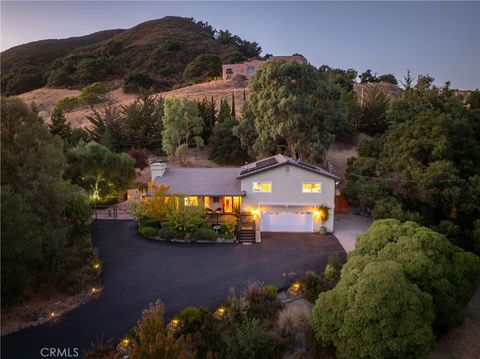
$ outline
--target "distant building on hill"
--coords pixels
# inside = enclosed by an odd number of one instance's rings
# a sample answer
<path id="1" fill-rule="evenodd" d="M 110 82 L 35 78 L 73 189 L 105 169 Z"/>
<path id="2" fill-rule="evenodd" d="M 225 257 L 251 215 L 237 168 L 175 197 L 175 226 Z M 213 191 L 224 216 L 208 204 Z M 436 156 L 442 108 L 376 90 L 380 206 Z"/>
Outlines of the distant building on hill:
<path id="1" fill-rule="evenodd" d="M 222 65 L 222 69 L 223 79 L 228 79 L 240 75 L 247 77 L 251 76 L 260 66 L 269 61 L 277 60 L 294 61 L 301 64 L 307 64 L 307 59 L 303 55 L 297 54 L 289 56 L 269 56 L 266 60 L 262 60 L 254 59 L 240 63 L 234 64 L 226 64 Z"/>

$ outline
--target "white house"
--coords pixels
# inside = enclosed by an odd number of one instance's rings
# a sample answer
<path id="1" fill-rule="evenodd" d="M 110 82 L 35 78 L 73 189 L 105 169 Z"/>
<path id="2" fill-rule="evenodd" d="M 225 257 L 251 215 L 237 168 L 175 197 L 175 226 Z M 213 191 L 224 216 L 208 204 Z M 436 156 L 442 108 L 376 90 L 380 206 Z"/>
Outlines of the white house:
<path id="1" fill-rule="evenodd" d="M 335 187 L 339 178 L 327 171 L 283 155 L 278 155 L 236 168 L 167 168 L 166 163 L 155 163 L 151 165 L 152 179 L 156 184 L 165 184 L 169 186 L 169 194 L 182 194 L 185 205 L 202 206 L 207 212 L 222 213 L 249 213 L 254 217 L 257 231 L 262 232 L 318 232 L 323 225 L 328 232 L 333 232 L 335 196 Z M 324 220 L 328 208 L 328 220 Z"/>

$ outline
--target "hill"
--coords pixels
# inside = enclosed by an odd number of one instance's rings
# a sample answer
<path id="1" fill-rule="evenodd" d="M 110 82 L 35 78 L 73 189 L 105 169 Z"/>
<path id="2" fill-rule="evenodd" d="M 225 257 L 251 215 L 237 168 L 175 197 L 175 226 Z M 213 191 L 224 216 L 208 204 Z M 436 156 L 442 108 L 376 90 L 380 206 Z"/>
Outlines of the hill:
<path id="1" fill-rule="evenodd" d="M 218 108 L 222 99 L 227 100 L 231 106 L 232 94 L 234 94 L 237 113 L 239 116 L 244 100 L 244 95 L 248 95 L 247 80 L 240 78 L 224 80 L 215 80 L 164 92 L 157 92 L 156 94 L 168 98 L 175 96 L 181 98 L 186 97 L 192 100 L 201 100 L 204 98 L 213 98 Z M 63 89 L 42 87 L 17 96 L 30 105 L 34 101 L 39 111 L 39 115 L 48 123 L 55 106 L 59 101 L 68 96 L 78 96 L 81 91 L 73 89 Z M 107 85 L 110 89 L 107 94 L 108 103 L 119 105 L 126 105 L 132 102 L 137 98 L 137 94 L 124 93 L 121 87 L 121 81 L 115 81 Z M 73 127 L 87 127 L 89 123 L 85 116 L 92 112 L 89 106 L 82 106 L 66 113 L 66 117 Z M 100 109 L 107 104 L 106 103 L 95 106 Z"/>
<path id="2" fill-rule="evenodd" d="M 200 65 L 214 67 L 209 76 L 221 75 L 221 62 L 236 62 L 260 55 L 261 49 L 257 43 L 243 40 L 227 31 L 216 31 L 210 25 L 187 18 L 169 16 L 161 19 L 145 22 L 127 30 L 109 30 L 81 37 L 59 40 L 44 40 L 18 46 L 2 52 L 2 92 L 8 95 L 15 95 L 45 86 L 65 88 L 77 88 L 96 81 L 105 81 L 118 80 L 133 74 L 141 74 L 154 84 L 158 90 L 169 90 L 180 84 L 190 84 L 197 81 L 205 80 L 205 77 L 184 79 L 182 75 L 188 64 L 193 62 L 199 55 L 206 55 L 209 63 Z"/>

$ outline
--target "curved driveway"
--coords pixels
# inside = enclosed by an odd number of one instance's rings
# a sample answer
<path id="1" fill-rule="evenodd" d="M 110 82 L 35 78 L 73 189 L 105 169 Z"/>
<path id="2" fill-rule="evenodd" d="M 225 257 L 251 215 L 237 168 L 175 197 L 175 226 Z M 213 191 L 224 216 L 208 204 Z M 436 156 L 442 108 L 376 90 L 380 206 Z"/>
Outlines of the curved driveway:
<path id="1" fill-rule="evenodd" d="M 58 321 L 27 329 L 2 337 L 1 357 L 5 359 L 16 358 L 41 358 L 40 351 L 44 347 L 65 348 L 79 348 L 81 353 L 90 347 L 90 343 L 99 341 L 118 340 L 135 325 L 145 307 L 159 298 L 165 303 L 167 319 L 187 306 L 216 305 L 226 298 L 230 287 L 235 287 L 239 293 L 249 280 L 258 280 L 282 287 L 286 285 L 285 273 L 294 272 L 299 276 L 308 270 L 322 271 L 330 255 L 337 253 L 345 260 L 345 251 L 334 237 L 315 234 L 263 234 L 263 243 L 249 246 L 222 244 L 192 244 L 166 243 L 145 239 L 136 232 L 136 223 L 132 221 L 97 220 L 92 225 L 93 243 L 98 249 L 104 265 L 103 275 L 104 291 L 95 299 L 61 317 Z"/>

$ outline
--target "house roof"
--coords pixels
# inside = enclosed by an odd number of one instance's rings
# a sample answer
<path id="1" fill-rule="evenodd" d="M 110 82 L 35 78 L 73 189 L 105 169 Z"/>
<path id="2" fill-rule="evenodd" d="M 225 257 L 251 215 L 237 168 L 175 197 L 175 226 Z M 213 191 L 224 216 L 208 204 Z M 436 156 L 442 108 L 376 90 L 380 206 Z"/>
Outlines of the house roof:
<path id="1" fill-rule="evenodd" d="M 242 167 L 238 176 L 238 178 L 242 178 L 278 167 L 288 164 L 309 171 L 337 180 L 341 179 L 340 178 L 329 172 L 319 167 L 304 163 L 305 162 L 294 160 L 293 158 L 283 155 L 279 154 L 274 156 L 254 162 L 248 164 Z"/>
<path id="2" fill-rule="evenodd" d="M 240 180 L 251 175 L 255 174 L 288 164 L 294 166 L 337 180 L 340 179 L 331 173 L 319 167 L 310 165 L 280 154 L 259 161 L 253 162 L 239 168 L 167 168 L 163 176 L 156 177 L 154 181 L 157 185 L 164 184 L 169 186 L 168 194 L 178 193 L 199 196 L 220 196 L 224 195 L 239 196 L 245 195 L 245 192 L 241 190 L 241 185 Z"/>
<path id="3" fill-rule="evenodd" d="M 246 194 L 241 191 L 240 181 L 237 177 L 239 172 L 239 168 L 168 168 L 162 178 L 157 176 L 154 180 L 157 185 L 166 184 L 169 186 L 168 194 L 178 193 L 194 195 L 215 196 L 227 195 L 238 196 Z"/>

